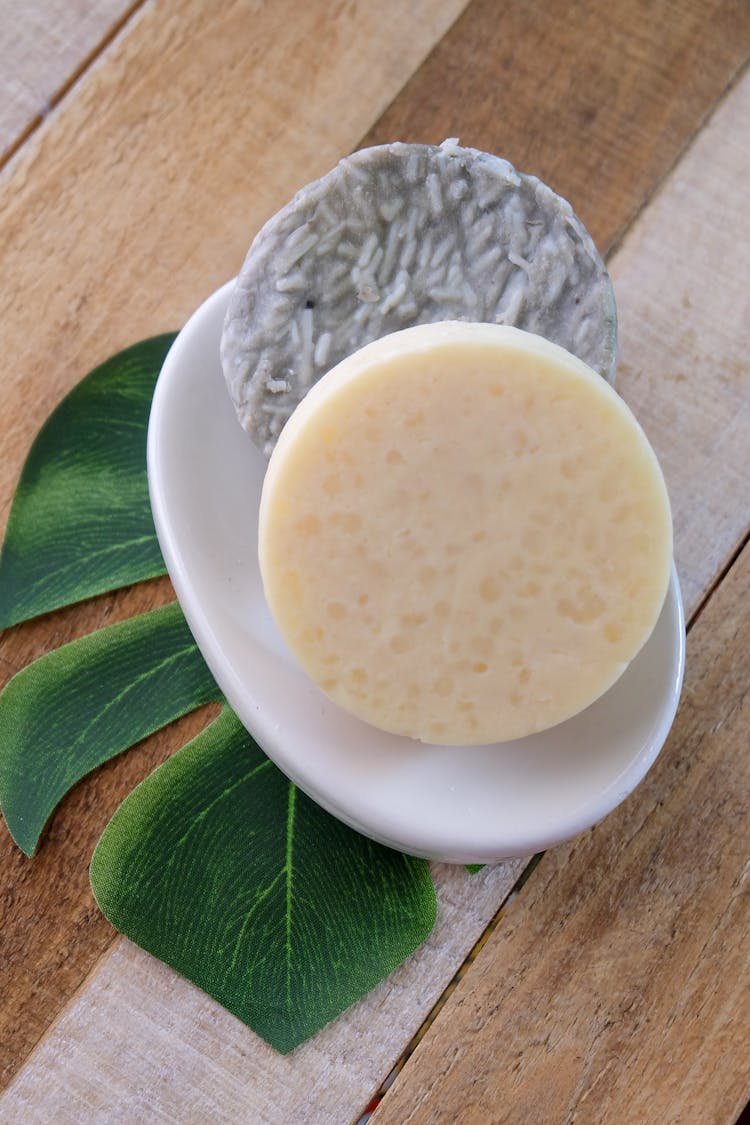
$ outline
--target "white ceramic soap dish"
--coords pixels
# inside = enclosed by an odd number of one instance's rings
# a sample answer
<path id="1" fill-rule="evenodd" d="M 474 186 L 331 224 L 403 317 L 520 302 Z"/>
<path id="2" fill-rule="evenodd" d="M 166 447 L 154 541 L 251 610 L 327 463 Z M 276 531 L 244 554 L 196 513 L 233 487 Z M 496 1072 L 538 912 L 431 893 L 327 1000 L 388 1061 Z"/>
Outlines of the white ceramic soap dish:
<path id="1" fill-rule="evenodd" d="M 673 721 L 681 689 L 685 647 L 684 615 L 678 581 L 674 570 L 664 608 L 652 636 L 619 681 L 591 707 L 549 731 L 510 743 L 476 747 L 436 747 L 386 734 L 355 719 L 330 702 L 306 677 L 282 642 L 265 603 L 257 561 L 257 513 L 266 462 L 239 425 L 225 387 L 219 359 L 219 342 L 232 282 L 213 294 L 191 317 L 167 356 L 154 396 L 148 435 L 148 469 L 152 506 L 161 548 L 182 609 L 205 659 L 232 707 L 271 759 L 311 797 L 337 817 L 376 840 L 403 851 L 453 862 L 484 862 L 532 854 L 579 833 L 601 819 L 635 788 L 657 757 Z"/>

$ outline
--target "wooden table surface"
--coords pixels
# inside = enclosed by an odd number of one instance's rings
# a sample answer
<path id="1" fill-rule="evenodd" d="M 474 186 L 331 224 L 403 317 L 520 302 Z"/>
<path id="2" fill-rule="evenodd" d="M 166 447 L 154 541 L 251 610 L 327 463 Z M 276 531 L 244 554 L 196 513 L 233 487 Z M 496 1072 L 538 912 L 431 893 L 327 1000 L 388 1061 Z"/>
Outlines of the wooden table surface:
<path id="1" fill-rule="evenodd" d="M 376 1122 L 732 1123 L 750 1096 L 750 719 L 747 702 L 750 637 L 750 5 L 747 0 L 383 0 L 276 0 L 265 4 L 248 0 L 0 0 L 0 250 L 2 353 L 0 524 L 31 440 L 48 413 L 89 368 L 130 342 L 180 326 L 204 297 L 237 271 L 255 231 L 296 189 L 363 144 L 396 140 L 438 142 L 448 137 L 503 155 L 568 197 L 608 259 L 619 305 L 621 348 L 618 388 L 639 416 L 664 465 L 673 503 L 677 558 L 689 623 L 686 683 L 677 722 L 656 765 L 638 790 L 599 826 L 528 867 L 525 860 L 496 865 L 471 878 L 461 869 L 435 864 L 440 920 L 427 944 L 380 987 L 287 1058 L 278 1055 L 208 997 L 115 933 L 93 905 L 86 869 L 95 841 L 124 794 L 207 720 L 195 715 L 96 772 L 66 799 L 34 861 L 25 859 L 0 829 L 0 1065 L 2 1122 L 344 1122 L 357 1121 L 395 1067 L 397 1074 L 375 1113 Z M 57 644 L 171 597 L 163 579 L 10 629 L 0 640 L 2 679 Z"/>

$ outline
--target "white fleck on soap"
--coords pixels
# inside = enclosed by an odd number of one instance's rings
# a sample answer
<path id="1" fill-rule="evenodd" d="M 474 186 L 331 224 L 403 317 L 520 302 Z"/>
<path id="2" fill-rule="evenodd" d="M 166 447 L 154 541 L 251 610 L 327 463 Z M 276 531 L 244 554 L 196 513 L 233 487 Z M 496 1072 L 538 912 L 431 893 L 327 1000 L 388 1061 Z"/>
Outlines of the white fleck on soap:
<path id="1" fill-rule="evenodd" d="M 593 241 L 569 203 L 535 177 L 523 174 L 499 157 L 447 141 L 441 146 L 394 144 L 363 149 L 342 160 L 328 175 L 306 186 L 262 228 L 251 245 L 230 301 L 221 342 L 222 366 L 239 419 L 257 445 L 269 456 L 292 410 L 323 373 L 364 344 L 410 325 L 451 320 L 512 324 L 562 344 L 611 381 L 615 372 L 617 338 L 615 303 L 610 280 Z"/>
<path id="2" fill-rule="evenodd" d="M 312 388 L 286 425 L 269 463 L 260 506 L 259 555 L 265 594 L 278 627 L 303 668 L 331 699 L 360 718 L 384 730 L 438 744 L 480 744 L 513 739 L 553 726 L 588 706 L 615 682 L 651 634 L 666 596 L 672 559 L 672 526 L 666 486 L 654 452 L 626 404 L 591 368 L 559 346 L 514 327 L 453 322 L 413 327 L 373 342 L 341 362 Z"/>

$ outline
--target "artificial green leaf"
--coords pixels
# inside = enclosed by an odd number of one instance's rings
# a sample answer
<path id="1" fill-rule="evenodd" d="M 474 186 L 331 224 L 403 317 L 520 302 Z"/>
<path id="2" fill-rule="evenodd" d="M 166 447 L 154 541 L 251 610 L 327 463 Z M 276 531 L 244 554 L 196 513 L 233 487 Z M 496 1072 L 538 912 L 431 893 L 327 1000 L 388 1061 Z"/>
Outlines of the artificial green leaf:
<path id="1" fill-rule="evenodd" d="M 437 903 L 427 864 L 376 844 L 340 823 L 307 798 L 267 759 L 227 707 L 206 730 L 148 777 L 121 805 L 100 840 L 91 864 L 91 882 L 98 905 L 117 929 L 205 990 L 281 1052 L 289 1052 L 380 981 L 424 940 L 434 924 Z"/>
<path id="2" fill-rule="evenodd" d="M 13 677 L 0 696 L 0 806 L 13 839 L 27 855 L 32 855 L 47 819 L 63 795 L 84 775 L 142 738 L 207 701 L 221 699 L 220 692 L 200 654 L 176 602 L 80 638 L 36 660 Z"/>
<path id="3" fill-rule="evenodd" d="M 84 378 L 57 407 L 38 434 L 24 466 L 12 505 L 0 562 L 0 628 L 99 593 L 163 573 L 165 569 L 156 538 L 149 501 L 146 472 L 146 432 L 155 381 L 175 334 L 167 334 L 144 341 L 111 358 Z"/>

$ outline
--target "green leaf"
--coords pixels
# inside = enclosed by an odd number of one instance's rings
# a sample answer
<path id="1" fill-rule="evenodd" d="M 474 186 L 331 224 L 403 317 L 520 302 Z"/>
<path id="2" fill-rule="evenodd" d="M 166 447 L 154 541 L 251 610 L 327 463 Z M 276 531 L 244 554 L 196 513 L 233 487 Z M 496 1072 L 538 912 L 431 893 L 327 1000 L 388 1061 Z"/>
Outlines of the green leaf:
<path id="1" fill-rule="evenodd" d="M 0 629 L 99 593 L 163 573 L 165 569 L 156 538 L 149 501 L 146 472 L 146 432 L 155 381 L 175 334 L 167 334 L 144 341 L 111 358 L 84 378 L 57 407 L 38 434 L 23 469 L 10 514 L 0 562 Z"/>
<path id="2" fill-rule="evenodd" d="M 0 806 L 13 839 L 28 856 L 34 852 L 45 823 L 60 799 L 75 783 L 94 768 L 156 730 L 203 703 L 222 696 L 200 654 L 176 602 L 78 639 L 40 658 L 13 677 L 0 696 Z"/>
<path id="3" fill-rule="evenodd" d="M 414 951 L 430 932 L 436 915 L 435 893 L 426 863 L 373 843 L 334 819 L 307 798 L 267 759 L 233 713 L 227 708 L 206 730 L 146 779 L 122 804 L 102 836 L 91 863 L 91 883 L 99 906 L 117 929 L 205 990 L 282 1053 L 289 1052 L 371 988 Z"/>

